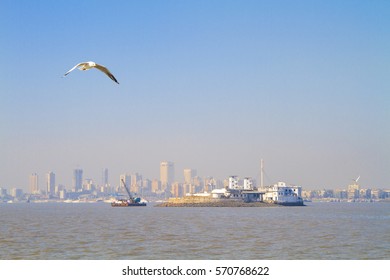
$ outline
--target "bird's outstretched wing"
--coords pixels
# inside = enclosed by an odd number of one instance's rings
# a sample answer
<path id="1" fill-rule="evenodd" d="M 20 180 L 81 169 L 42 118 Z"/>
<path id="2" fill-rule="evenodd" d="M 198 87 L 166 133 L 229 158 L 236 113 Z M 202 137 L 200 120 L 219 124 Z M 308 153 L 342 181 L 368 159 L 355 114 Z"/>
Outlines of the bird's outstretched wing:
<path id="1" fill-rule="evenodd" d="M 104 73 L 111 79 L 118 84 L 119 84 L 119 83 L 112 73 L 105 67 L 101 65 L 97 64 L 96 65 L 95 67 Z"/>
<path id="2" fill-rule="evenodd" d="M 63 77 L 64 77 L 70 73 L 72 71 L 78 67 L 87 63 L 83 62 L 80 62 L 82 63 L 79 63 L 76 65 L 71 69 L 67 72 L 65 73 Z"/>

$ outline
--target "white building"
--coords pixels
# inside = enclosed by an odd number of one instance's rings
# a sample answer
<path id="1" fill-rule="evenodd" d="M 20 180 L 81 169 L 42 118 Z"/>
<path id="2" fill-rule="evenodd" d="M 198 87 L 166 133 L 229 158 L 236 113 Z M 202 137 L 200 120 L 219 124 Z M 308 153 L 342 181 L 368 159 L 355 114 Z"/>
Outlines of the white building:
<path id="1" fill-rule="evenodd" d="M 252 179 L 247 177 L 248 178 L 244 178 L 244 184 L 243 189 L 246 190 L 253 190 L 254 186 L 253 181 Z"/>
<path id="2" fill-rule="evenodd" d="M 239 189 L 238 181 L 238 177 L 236 176 L 230 176 L 229 179 L 229 183 L 228 188 L 231 189 Z"/>
<path id="3" fill-rule="evenodd" d="M 211 191 L 211 197 L 214 198 L 229 198 L 230 196 L 230 192 L 225 189 L 226 188 L 223 188 L 219 189 L 215 189 Z"/>
<path id="4" fill-rule="evenodd" d="M 38 178 L 38 174 L 36 173 L 34 173 L 30 175 L 29 181 L 29 185 L 30 193 L 33 194 L 38 194 L 40 190 L 39 189 Z"/>
<path id="5" fill-rule="evenodd" d="M 264 196 L 264 201 L 267 202 L 285 205 L 303 205 L 302 194 L 302 187 L 300 186 L 289 186 L 285 184 L 287 183 L 282 182 L 278 182 L 272 186 L 267 188 L 265 193 Z"/>

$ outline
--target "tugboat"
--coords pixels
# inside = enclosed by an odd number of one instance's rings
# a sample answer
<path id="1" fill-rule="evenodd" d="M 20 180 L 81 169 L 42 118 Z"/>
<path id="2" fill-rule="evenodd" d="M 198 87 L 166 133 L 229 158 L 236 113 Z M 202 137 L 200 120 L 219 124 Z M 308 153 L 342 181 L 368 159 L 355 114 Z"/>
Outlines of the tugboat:
<path id="1" fill-rule="evenodd" d="M 133 197 L 130 192 L 123 179 L 122 178 L 122 182 L 128 194 L 129 198 L 127 199 L 117 199 L 117 200 L 112 202 L 111 205 L 113 207 L 122 207 L 139 206 L 144 206 L 148 205 L 144 202 L 141 202 L 141 198 L 137 197 Z"/>

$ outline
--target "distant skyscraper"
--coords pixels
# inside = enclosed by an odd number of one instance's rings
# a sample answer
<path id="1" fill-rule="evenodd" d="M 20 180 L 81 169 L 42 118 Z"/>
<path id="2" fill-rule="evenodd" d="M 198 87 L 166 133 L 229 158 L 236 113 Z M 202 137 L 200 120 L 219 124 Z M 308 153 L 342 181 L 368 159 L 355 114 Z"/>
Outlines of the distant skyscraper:
<path id="1" fill-rule="evenodd" d="M 148 179 L 144 179 L 142 182 L 141 194 L 150 193 L 152 188 L 151 186 L 153 182 Z"/>
<path id="2" fill-rule="evenodd" d="M 197 174 L 196 170 L 194 169 L 184 169 L 184 183 L 187 184 L 191 184 L 192 182 L 192 178 L 196 176 Z"/>
<path id="3" fill-rule="evenodd" d="M 184 195 L 184 193 L 182 184 L 178 183 L 179 182 L 174 182 L 172 185 L 171 192 L 174 197 L 183 197 Z"/>
<path id="4" fill-rule="evenodd" d="M 152 192 L 157 192 L 161 190 L 161 182 L 159 180 L 155 179 L 152 182 L 151 187 L 152 185 Z"/>
<path id="5" fill-rule="evenodd" d="M 102 184 L 105 186 L 109 185 L 108 184 L 108 170 L 106 167 L 103 171 L 102 178 Z"/>
<path id="6" fill-rule="evenodd" d="M 120 188 L 119 191 L 124 192 L 126 192 L 125 186 L 124 186 L 123 182 L 125 182 L 127 188 L 131 187 L 130 186 L 131 178 L 131 176 L 126 174 L 122 174 L 121 176 L 120 174 L 120 185 L 119 183 Z"/>
<path id="7" fill-rule="evenodd" d="M 53 195 L 55 192 L 55 174 L 53 172 L 49 172 L 47 175 L 47 194 L 49 194 Z"/>
<path id="8" fill-rule="evenodd" d="M 142 187 L 142 175 L 141 175 L 138 173 L 134 173 L 130 175 L 132 176 L 131 177 L 130 188 L 132 192 L 140 192 L 140 190 Z"/>
<path id="9" fill-rule="evenodd" d="M 160 163 L 160 178 L 162 189 L 164 190 L 171 185 L 174 181 L 174 164 L 175 163 L 171 162 L 164 161 Z"/>
<path id="10" fill-rule="evenodd" d="M 81 169 L 75 169 L 73 175 L 73 188 L 75 192 L 81 191 L 82 189 L 83 174 L 83 170 Z"/>
<path id="11" fill-rule="evenodd" d="M 39 193 L 38 176 L 38 174 L 36 173 L 34 173 L 30 175 L 29 186 L 30 189 L 30 193 L 34 194 Z"/>

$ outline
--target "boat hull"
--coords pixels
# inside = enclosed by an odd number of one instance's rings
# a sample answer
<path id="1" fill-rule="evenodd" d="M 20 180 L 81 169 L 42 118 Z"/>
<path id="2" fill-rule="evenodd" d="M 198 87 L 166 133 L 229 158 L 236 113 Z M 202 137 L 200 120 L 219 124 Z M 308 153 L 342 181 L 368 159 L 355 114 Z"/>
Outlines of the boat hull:
<path id="1" fill-rule="evenodd" d="M 146 206 L 147 204 L 142 202 L 141 204 L 141 202 L 137 203 L 125 202 L 112 202 L 111 205 L 113 207 L 133 207 L 142 206 Z"/>
<path id="2" fill-rule="evenodd" d="M 280 205 L 285 206 L 304 206 L 306 205 L 302 202 L 304 201 L 298 201 L 296 202 L 276 202 L 274 203 Z"/>

